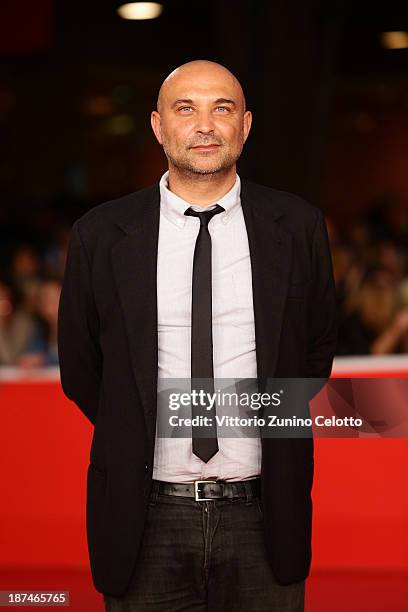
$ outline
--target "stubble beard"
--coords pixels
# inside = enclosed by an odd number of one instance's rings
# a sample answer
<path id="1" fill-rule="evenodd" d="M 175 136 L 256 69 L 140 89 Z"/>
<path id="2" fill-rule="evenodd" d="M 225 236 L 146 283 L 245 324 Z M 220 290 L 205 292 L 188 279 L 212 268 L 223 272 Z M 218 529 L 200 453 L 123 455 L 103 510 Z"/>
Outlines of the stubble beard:
<path id="1" fill-rule="evenodd" d="M 163 149 L 168 160 L 170 166 L 172 166 L 178 173 L 190 178 L 194 178 L 205 177 L 209 178 L 215 175 L 226 174 L 236 163 L 241 154 L 242 146 L 239 151 L 233 152 L 229 151 L 215 162 L 214 164 L 206 167 L 201 167 L 193 162 L 189 157 L 188 154 L 176 156 L 170 152 L 166 144 L 162 143 Z"/>

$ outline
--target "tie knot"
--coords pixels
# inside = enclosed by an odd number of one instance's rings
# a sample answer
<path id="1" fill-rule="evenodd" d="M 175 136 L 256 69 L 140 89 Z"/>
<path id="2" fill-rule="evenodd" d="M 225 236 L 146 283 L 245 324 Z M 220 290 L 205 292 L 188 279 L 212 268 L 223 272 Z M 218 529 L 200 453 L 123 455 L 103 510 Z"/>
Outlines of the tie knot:
<path id="1" fill-rule="evenodd" d="M 184 213 L 185 215 L 190 216 L 199 217 L 201 226 L 207 227 L 209 223 L 213 216 L 224 211 L 224 208 L 217 204 L 214 208 L 210 210 L 198 211 L 193 210 L 190 206 Z"/>

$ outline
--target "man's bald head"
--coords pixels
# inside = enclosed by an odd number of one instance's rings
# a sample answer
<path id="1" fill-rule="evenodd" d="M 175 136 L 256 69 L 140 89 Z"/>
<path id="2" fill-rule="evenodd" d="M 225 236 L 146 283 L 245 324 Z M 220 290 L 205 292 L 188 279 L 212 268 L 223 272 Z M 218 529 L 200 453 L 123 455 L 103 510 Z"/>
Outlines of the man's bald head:
<path id="1" fill-rule="evenodd" d="M 246 110 L 244 93 L 238 79 L 225 67 L 215 62 L 204 60 L 195 60 L 182 65 L 171 72 L 163 82 L 158 95 L 157 110 L 151 113 L 152 128 L 168 159 L 170 172 L 176 168 L 178 172 L 189 176 L 208 175 L 224 172 L 234 173 L 235 164 L 241 152 L 251 126 L 251 113 Z"/>
<path id="2" fill-rule="evenodd" d="M 221 64 L 207 60 L 194 60 L 181 65 L 173 70 L 164 80 L 159 91 L 157 101 L 157 111 L 161 114 L 164 100 L 172 87 L 181 81 L 187 80 L 191 78 L 198 79 L 204 79 L 213 78 L 218 76 L 231 82 L 233 89 L 237 91 L 237 96 L 241 103 L 243 113 L 246 109 L 246 101 L 242 86 L 233 73 Z"/>

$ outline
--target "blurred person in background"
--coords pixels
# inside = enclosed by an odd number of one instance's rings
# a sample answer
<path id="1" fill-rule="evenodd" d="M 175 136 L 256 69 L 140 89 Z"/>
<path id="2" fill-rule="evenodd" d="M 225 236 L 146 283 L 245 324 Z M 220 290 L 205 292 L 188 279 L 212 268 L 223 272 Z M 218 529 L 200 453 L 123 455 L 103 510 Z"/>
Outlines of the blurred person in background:
<path id="1" fill-rule="evenodd" d="M 346 316 L 353 311 L 356 297 L 357 297 L 363 276 L 365 272 L 365 264 L 355 253 L 351 245 L 346 243 L 339 242 L 332 248 L 333 270 L 334 274 L 339 311 L 342 316 Z"/>
<path id="2" fill-rule="evenodd" d="M 389 325 L 373 343 L 371 346 L 371 354 L 378 354 L 401 353 L 408 353 L 408 307 L 404 307 L 396 313 L 393 319 Z"/>
<path id="3" fill-rule="evenodd" d="M 406 273 L 407 255 L 406 251 L 396 242 L 395 242 L 390 239 L 385 239 L 376 243 L 376 248 L 375 259 L 379 266 L 389 271 L 393 278 L 398 291 L 398 288 L 402 282 Z"/>
<path id="4" fill-rule="evenodd" d="M 35 325 L 31 335 L 27 342 L 24 352 L 17 361 L 17 365 L 26 368 L 58 365 L 57 330 L 58 307 L 61 288 L 61 281 L 57 278 L 50 277 L 40 281 L 40 285 L 38 291 L 35 312 Z"/>
<path id="5" fill-rule="evenodd" d="M 62 280 L 65 268 L 69 239 L 71 231 L 70 227 L 64 225 L 56 229 L 54 239 L 46 246 L 43 258 L 44 262 L 44 268 L 47 274 L 56 276 Z"/>
<path id="6" fill-rule="evenodd" d="M 16 246 L 9 265 L 9 272 L 14 284 L 21 294 L 22 303 L 28 312 L 34 312 L 37 298 L 37 291 L 39 287 L 39 282 L 42 271 L 42 263 L 41 256 L 33 246 L 28 243 L 23 243 Z"/>
<path id="7" fill-rule="evenodd" d="M 23 299 L 20 290 L 15 286 L 10 278 L 3 276 L 0 280 L 0 366 L 11 366 L 16 365 L 18 359 L 22 354 L 26 348 L 35 326 L 34 318 L 23 305 Z"/>
<path id="8" fill-rule="evenodd" d="M 406 329 L 406 317 L 399 304 L 398 295 L 399 284 L 394 273 L 386 267 L 374 267 L 366 272 L 359 288 L 355 292 L 349 312 L 344 311 L 339 326 L 339 333 L 337 349 L 337 355 L 358 355 L 398 352 L 405 352 L 404 330 Z"/>
<path id="9" fill-rule="evenodd" d="M 10 273 L 13 278 L 16 285 L 23 291 L 26 283 L 34 278 L 38 278 L 41 268 L 41 259 L 39 254 L 34 247 L 26 243 L 24 243 L 17 246 L 12 256 L 10 266 Z"/>
<path id="10" fill-rule="evenodd" d="M 359 217 L 353 221 L 347 232 L 347 241 L 351 246 L 355 254 L 358 258 L 363 259 L 369 255 L 372 242 L 372 236 L 370 228 L 364 218 Z"/>

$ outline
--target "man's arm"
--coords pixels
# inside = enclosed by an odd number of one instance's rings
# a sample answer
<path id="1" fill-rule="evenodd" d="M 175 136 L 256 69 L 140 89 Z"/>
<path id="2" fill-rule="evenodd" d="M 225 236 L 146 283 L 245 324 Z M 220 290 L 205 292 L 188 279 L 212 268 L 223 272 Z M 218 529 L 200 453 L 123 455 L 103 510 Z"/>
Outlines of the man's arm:
<path id="1" fill-rule="evenodd" d="M 310 303 L 308 316 L 309 334 L 309 341 L 307 361 L 308 378 L 328 378 L 331 372 L 333 359 L 336 349 L 337 342 L 338 312 L 337 300 L 328 235 L 325 220 L 322 212 L 317 210 L 317 219 L 313 233 L 312 252 L 312 282 Z"/>
<path id="2" fill-rule="evenodd" d="M 89 261 L 79 233 L 78 220 L 73 225 L 68 251 L 64 277 L 59 304 L 58 319 L 58 348 L 61 382 L 64 393 L 69 399 L 73 400 L 90 421 L 95 424 L 97 411 L 103 358 L 98 341 L 99 319 L 92 294 Z"/>

